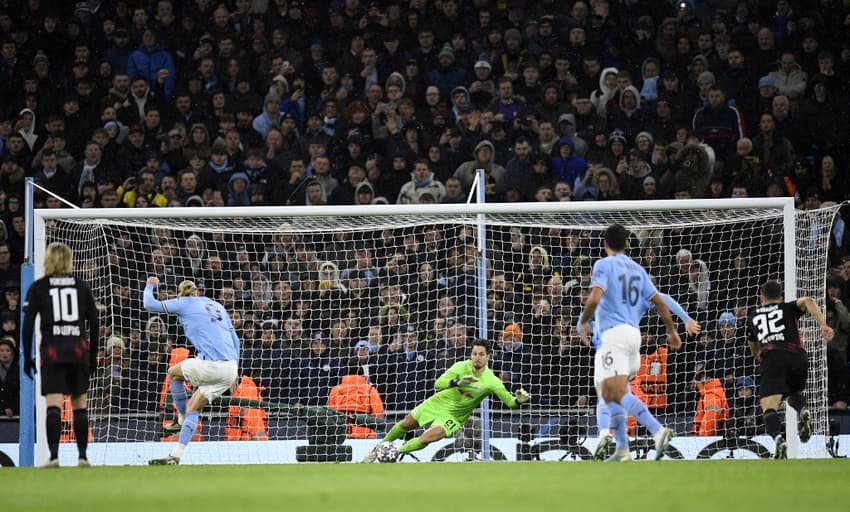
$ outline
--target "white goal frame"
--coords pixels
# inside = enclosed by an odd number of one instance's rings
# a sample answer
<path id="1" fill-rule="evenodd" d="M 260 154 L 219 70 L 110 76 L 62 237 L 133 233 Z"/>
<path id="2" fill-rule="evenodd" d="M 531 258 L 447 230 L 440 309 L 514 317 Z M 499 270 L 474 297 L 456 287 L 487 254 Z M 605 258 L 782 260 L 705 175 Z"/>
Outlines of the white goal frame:
<path id="1" fill-rule="evenodd" d="M 488 214 L 541 214 L 565 212 L 591 213 L 596 212 L 664 211 L 687 210 L 781 209 L 783 213 L 784 240 L 783 271 L 785 276 L 797 276 L 797 263 L 796 212 L 793 198 L 747 198 L 739 199 L 662 200 L 642 201 L 514 203 L 431 205 L 395 205 L 255 207 L 199 208 L 94 209 L 33 209 L 31 225 L 34 271 L 35 280 L 43 274 L 42 264 L 46 245 L 46 223 L 51 220 L 89 220 L 96 224 L 99 219 L 129 219 L 210 218 L 229 219 L 285 216 L 305 219 L 334 216 L 339 217 L 375 216 L 470 215 L 479 214 L 479 223 L 485 223 Z M 39 379 L 35 379 L 35 424 L 26 425 L 22 416 L 22 429 L 31 428 L 36 432 L 35 463 L 44 463 L 48 455 L 44 422 L 46 414 L 45 399 L 41 396 Z M 789 457 L 799 456 L 796 432 L 796 422 L 789 416 L 788 426 Z M 797 297 L 797 278 L 784 279 L 785 300 L 791 300 Z M 33 346 L 38 347 L 40 337 L 37 329 Z M 822 297 L 815 297 L 822 306 Z M 21 447 L 22 454 L 26 447 Z"/>

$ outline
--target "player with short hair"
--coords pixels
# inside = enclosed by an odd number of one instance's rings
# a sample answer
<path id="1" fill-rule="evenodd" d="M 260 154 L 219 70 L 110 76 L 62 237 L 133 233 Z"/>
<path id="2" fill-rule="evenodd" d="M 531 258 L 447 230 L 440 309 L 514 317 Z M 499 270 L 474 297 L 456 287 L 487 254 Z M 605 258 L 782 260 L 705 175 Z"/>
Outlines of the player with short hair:
<path id="1" fill-rule="evenodd" d="M 672 430 L 661 425 L 638 398 L 629 392 L 628 379 L 637 372 L 640 363 L 639 350 L 641 342 L 639 323 L 647 309 L 646 305 L 649 301 L 656 307 L 668 331 L 668 344 L 675 349 L 681 347 L 681 341 L 676 330 L 668 307 L 643 268 L 624 253 L 629 232 L 620 224 L 612 224 L 604 231 L 604 246 L 607 256 L 594 263 L 591 276 L 591 292 L 580 319 L 580 335 L 583 343 L 587 344 L 591 317 L 601 332 L 600 341 L 594 360 L 594 379 L 598 394 L 607 402 L 611 425 L 616 443 L 616 451 L 607 461 L 626 461 L 631 459 L 626 428 L 626 412 L 631 413 L 639 423 L 649 429 L 655 438 L 656 459 L 661 459 L 672 438 Z"/>
<path id="2" fill-rule="evenodd" d="M 88 284 L 72 275 L 73 265 L 73 253 L 67 245 L 60 243 L 51 243 L 46 250 L 44 261 L 44 276 L 34 282 L 28 290 L 23 307 L 25 315 L 23 328 L 24 360 L 24 370 L 32 378 L 36 370 L 35 361 L 31 356 L 36 315 L 40 316 L 41 393 L 47 398 L 46 429 L 50 458 L 43 467 L 59 467 L 58 452 L 61 433 L 61 411 L 65 394 L 70 394 L 73 411 L 73 427 L 79 455 L 78 467 L 90 467 L 86 452 L 89 430 L 87 407 L 87 392 L 91 373 L 96 369 L 99 328 L 98 313 L 93 296 Z"/>
<path id="3" fill-rule="evenodd" d="M 801 442 L 806 443 L 811 435 L 811 415 L 802 392 L 806 386 L 808 367 L 808 359 L 796 321 L 801 313 L 809 312 L 816 320 L 827 343 L 833 339 L 834 331 L 828 325 L 815 300 L 809 296 L 783 303 L 783 287 L 777 280 L 769 280 L 762 286 L 759 296 L 760 305 L 750 315 L 747 322 L 749 347 L 760 367 L 760 404 L 766 429 L 776 442 L 774 458 L 779 459 L 787 458 L 787 444 L 782 432 L 782 424 L 777 412 L 778 407 L 783 398 L 799 415 L 799 437 Z"/>
<path id="4" fill-rule="evenodd" d="M 428 427 L 421 436 L 409 440 L 399 448 L 399 453 L 408 453 L 422 449 L 429 444 L 450 436 L 462 427 L 474 410 L 484 398 L 494 394 L 507 406 L 512 409 L 530 401 L 531 395 L 522 388 L 513 395 L 505 387 L 503 383 L 488 366 L 491 350 L 490 342 L 483 339 L 476 339 L 473 343 L 470 359 L 455 363 L 442 375 L 435 382 L 436 393 L 418 405 L 401 421 L 395 424 L 381 441 L 364 457 L 363 462 L 374 462 L 377 456 L 378 447 L 383 443 L 403 438 L 407 432 L 420 426 Z"/>
<path id="5" fill-rule="evenodd" d="M 172 399 L 178 411 L 178 423 L 181 427 L 177 446 L 165 457 L 148 461 L 152 465 L 178 465 L 185 449 L 195 432 L 200 411 L 213 400 L 221 396 L 237 383 L 240 343 L 228 313 L 223 305 L 200 294 L 194 282 L 187 280 L 178 284 L 178 298 L 162 301 L 157 300 L 154 296 L 154 291 L 159 282 L 158 277 L 149 277 L 144 292 L 143 305 L 146 310 L 159 313 L 176 314 L 187 338 L 197 351 L 196 357 L 187 359 L 168 369 Z M 187 400 L 184 380 L 188 380 L 194 389 L 193 395 Z"/>
<path id="6" fill-rule="evenodd" d="M 610 428 L 610 416 L 607 404 L 601 396 L 597 396 L 597 426 L 599 434 L 599 439 L 594 454 L 594 460 L 603 460 L 607 454 L 609 446 L 614 442 L 613 435 Z M 702 328 L 700 324 L 690 316 L 674 298 L 667 294 L 659 292 L 662 298 L 667 305 L 673 315 L 682 320 L 685 325 L 685 330 L 689 335 L 694 336 L 700 333 Z M 595 328 L 593 331 L 592 344 L 597 351 L 601 345 L 601 340 Z M 647 309 L 651 308 L 652 303 L 648 301 L 644 304 Z M 630 386 L 627 393 L 631 394 Z"/>

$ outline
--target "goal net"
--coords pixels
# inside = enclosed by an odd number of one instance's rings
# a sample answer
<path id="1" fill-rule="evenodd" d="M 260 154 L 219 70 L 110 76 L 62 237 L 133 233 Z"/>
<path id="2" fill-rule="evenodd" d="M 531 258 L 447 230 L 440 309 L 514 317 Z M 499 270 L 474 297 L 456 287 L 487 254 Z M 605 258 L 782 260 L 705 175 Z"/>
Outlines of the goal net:
<path id="1" fill-rule="evenodd" d="M 73 247 L 76 274 L 92 284 L 102 322 L 99 363 L 92 377 L 89 396 L 93 463 L 131 464 L 166 455 L 177 435 L 163 430 L 176 419 L 166 376 L 167 367 L 195 353 L 173 316 L 145 312 L 141 295 L 148 275 L 160 278 L 159 299 L 173 298 L 181 280 L 192 279 L 203 294 L 221 302 L 230 313 L 242 342 L 239 389 L 206 409 L 184 460 L 199 463 L 250 463 L 359 459 L 392 425 L 433 392 L 435 379 L 456 361 L 468 358 L 472 340 L 482 335 L 494 343 L 490 366 L 512 392 L 523 386 L 534 395 L 530 406 L 512 411 L 493 399 L 454 437 L 417 453 L 422 461 L 477 457 L 484 448 L 495 459 L 586 458 L 595 446 L 596 426 L 592 349 L 581 344 L 574 328 L 588 294 L 591 266 L 602 254 L 601 231 L 615 221 L 630 229 L 630 254 L 646 267 L 661 291 L 670 295 L 704 328 L 701 336 L 684 338 L 683 320 L 676 320 L 685 341 L 681 351 L 668 350 L 661 320 L 651 311 L 643 323 L 642 367 L 632 385 L 658 417 L 677 432 L 673 445 L 682 458 L 695 458 L 716 435 L 760 436 L 764 433 L 756 403 L 758 376 L 744 336 L 747 311 L 757 303 L 757 287 L 770 277 L 784 280 L 788 296 L 812 295 L 822 304 L 830 227 L 836 208 L 795 212 L 789 201 L 753 200 L 748 203 L 725 201 L 548 204 L 411 207 L 304 208 L 35 211 L 35 262 L 48 242 L 61 241 Z M 826 434 L 826 359 L 817 325 L 805 316 L 800 325 L 810 356 L 808 396 L 816 435 Z M 704 386 L 718 386 L 728 403 L 727 418 L 719 426 L 693 422 Z M 820 456 L 824 444 L 814 440 L 800 449 L 801 456 Z M 69 428 L 62 454 L 75 455 Z M 648 436 L 638 428 L 630 432 L 638 441 Z M 486 279 L 479 279 L 478 265 L 484 265 Z"/>

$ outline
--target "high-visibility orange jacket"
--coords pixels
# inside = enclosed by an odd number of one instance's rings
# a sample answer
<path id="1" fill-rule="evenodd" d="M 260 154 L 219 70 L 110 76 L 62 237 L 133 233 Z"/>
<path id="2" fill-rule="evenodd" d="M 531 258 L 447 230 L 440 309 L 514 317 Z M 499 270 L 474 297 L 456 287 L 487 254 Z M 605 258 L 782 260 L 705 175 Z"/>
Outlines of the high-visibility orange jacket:
<path id="1" fill-rule="evenodd" d="M 643 401 L 650 410 L 662 410 L 666 408 L 667 404 L 667 363 L 668 349 L 664 347 L 659 347 L 653 354 L 641 355 L 641 363 L 637 375 L 640 381 L 640 386 L 645 396 Z"/>
<path id="2" fill-rule="evenodd" d="M 229 406 L 225 429 L 225 440 L 231 441 L 246 440 L 269 440 L 267 425 L 267 413 L 265 409 Z M 240 382 L 232 396 L 234 398 L 240 398 L 250 400 L 261 401 L 261 390 L 249 375 L 243 375 Z"/>
<path id="3" fill-rule="evenodd" d="M 60 437 L 60 443 L 67 443 L 76 442 L 76 438 L 73 426 L 73 410 L 70 398 L 70 395 L 63 395 L 63 404 L 61 413 L 62 427 Z M 88 431 L 88 440 L 92 442 L 94 438 L 90 425 Z"/>
<path id="4" fill-rule="evenodd" d="M 344 413 L 366 414 L 378 417 L 383 416 L 384 406 L 378 390 L 370 385 L 362 375 L 343 375 L 341 382 L 330 390 L 327 406 Z M 346 437 L 360 439 L 369 439 L 377 437 L 375 431 L 369 428 L 355 425 L 349 423 Z"/>
<path id="5" fill-rule="evenodd" d="M 161 390 L 159 404 L 164 413 L 163 423 L 163 427 L 172 424 L 177 416 L 176 408 L 170 398 L 170 376 L 166 375 Z M 168 366 L 170 368 L 180 363 L 189 357 L 189 350 L 186 348 L 178 347 L 171 350 Z M 199 418 L 195 433 L 191 440 L 194 441 L 201 441 L 205 439 L 201 434 L 202 421 Z M 171 435 L 161 435 L 161 441 L 175 441 L 179 440 L 179 433 Z M 191 396 L 191 387 L 188 381 L 184 381 L 188 396 Z M 166 410 L 170 407 L 175 409 L 172 411 Z"/>
<path id="6" fill-rule="evenodd" d="M 697 386 L 701 397 L 698 403 L 696 414 L 693 425 L 694 433 L 700 436 L 710 436 L 721 435 L 724 429 L 729 416 L 729 407 L 725 392 L 719 379 L 715 378 Z"/>

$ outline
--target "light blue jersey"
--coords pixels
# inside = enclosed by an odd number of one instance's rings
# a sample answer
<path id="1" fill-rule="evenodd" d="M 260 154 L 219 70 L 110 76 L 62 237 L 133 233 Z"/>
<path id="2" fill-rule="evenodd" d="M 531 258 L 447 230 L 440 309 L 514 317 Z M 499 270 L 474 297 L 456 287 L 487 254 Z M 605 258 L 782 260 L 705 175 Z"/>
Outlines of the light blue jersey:
<path id="1" fill-rule="evenodd" d="M 143 303 L 146 310 L 154 312 L 164 312 L 170 314 L 176 314 L 187 338 L 197 350 L 199 358 L 203 360 L 222 361 L 239 361 L 240 343 L 228 313 L 220 303 L 203 296 L 191 297 L 181 297 L 164 301 L 157 300 L 154 296 L 154 287 L 149 284 L 145 286 Z"/>
<path id="2" fill-rule="evenodd" d="M 618 325 L 625 324 L 638 328 L 642 317 L 650 305 L 650 299 L 658 292 L 645 270 L 636 262 L 624 254 L 620 253 L 600 259 L 593 265 L 591 280 L 591 287 L 600 287 L 604 292 L 595 313 L 595 324 L 601 333 Z"/>
<path id="3" fill-rule="evenodd" d="M 673 314 L 684 323 L 686 323 L 692 319 L 677 301 L 667 294 L 659 292 L 665 303 Z M 592 334 L 592 345 L 597 351 L 601 345 L 601 330 L 596 328 L 596 320 L 591 320 L 590 325 Z M 644 312 L 655 305 L 648 299 L 644 303 L 645 307 Z"/>

